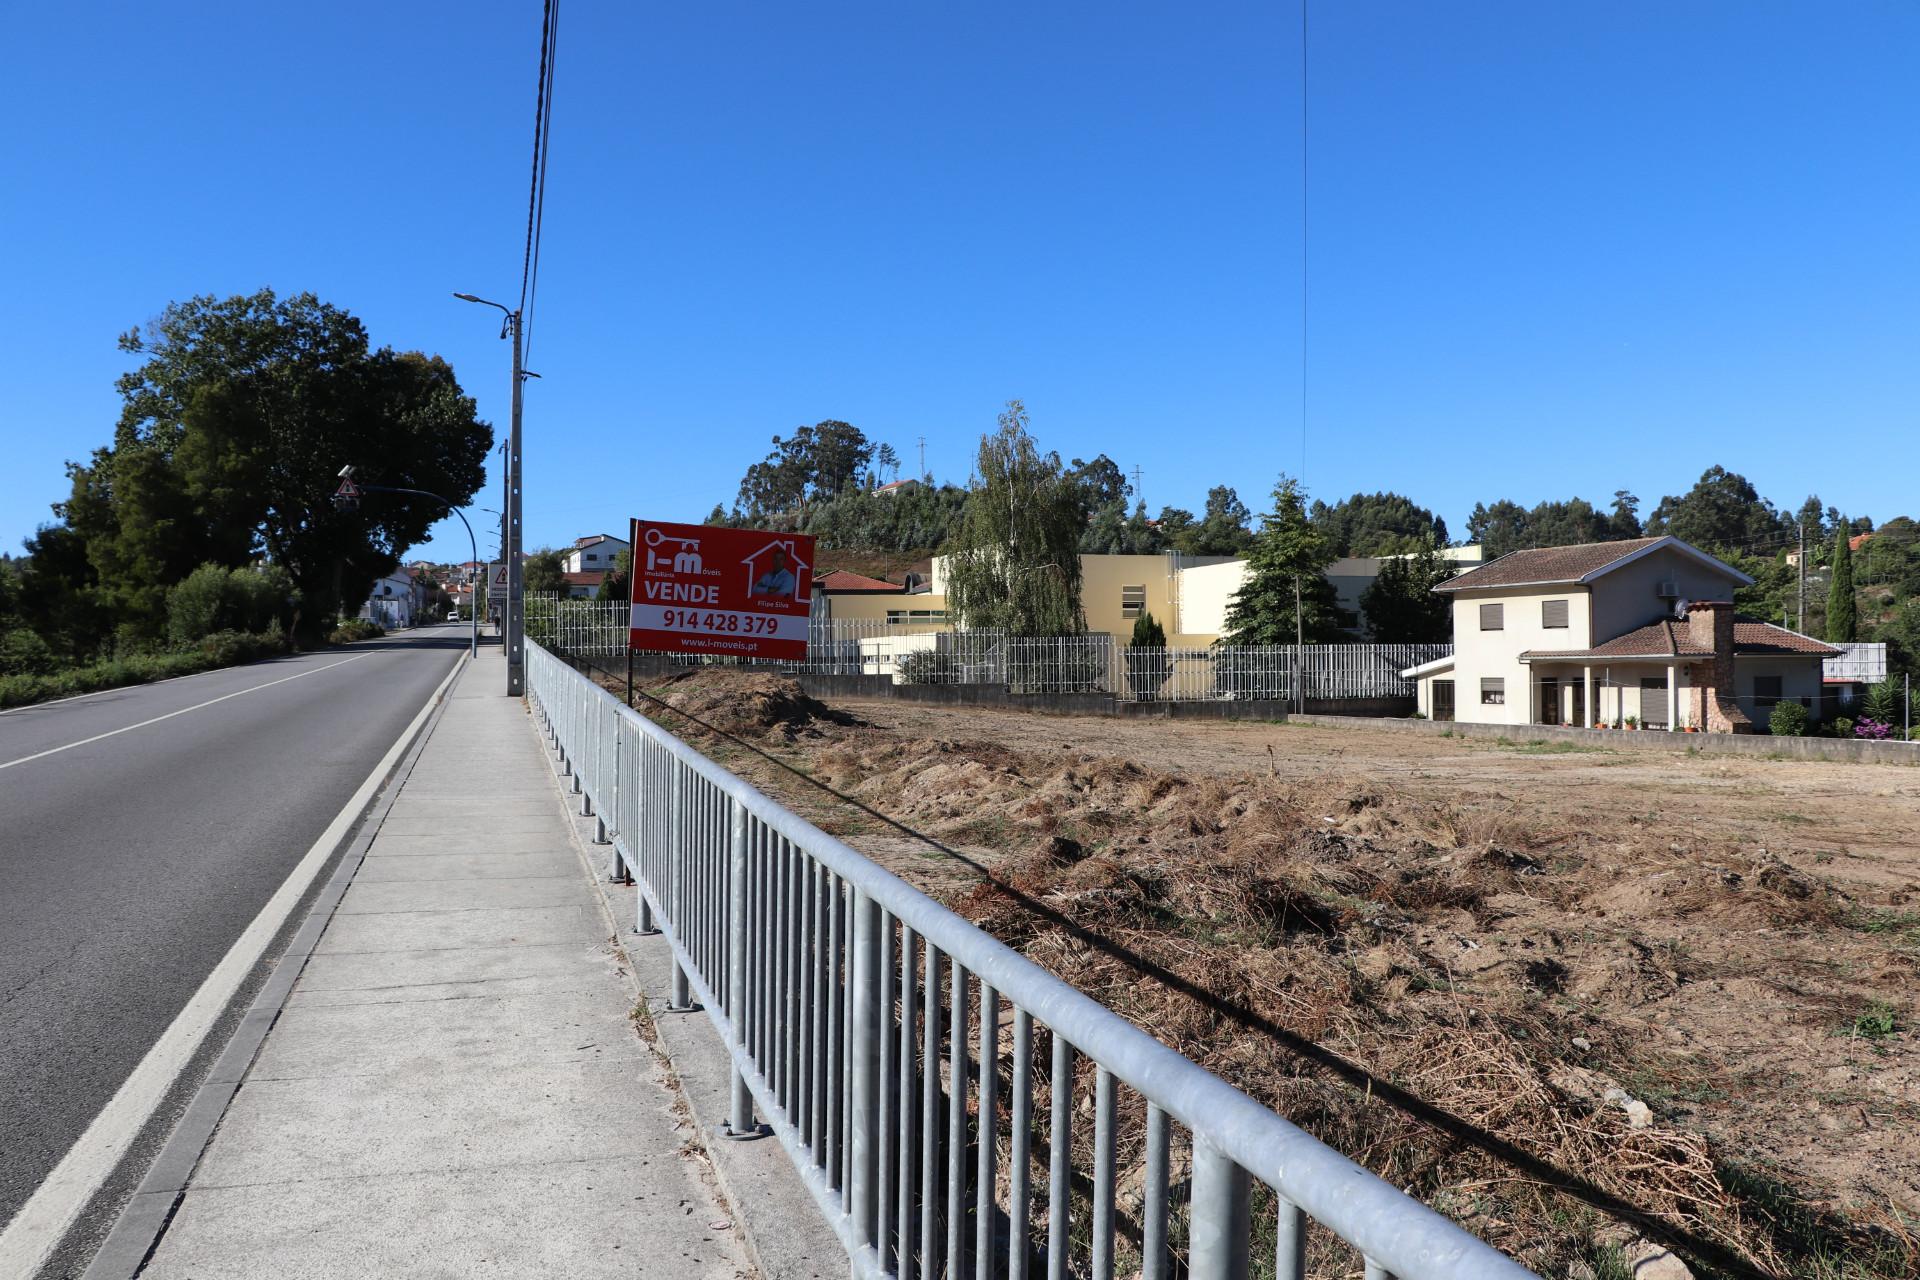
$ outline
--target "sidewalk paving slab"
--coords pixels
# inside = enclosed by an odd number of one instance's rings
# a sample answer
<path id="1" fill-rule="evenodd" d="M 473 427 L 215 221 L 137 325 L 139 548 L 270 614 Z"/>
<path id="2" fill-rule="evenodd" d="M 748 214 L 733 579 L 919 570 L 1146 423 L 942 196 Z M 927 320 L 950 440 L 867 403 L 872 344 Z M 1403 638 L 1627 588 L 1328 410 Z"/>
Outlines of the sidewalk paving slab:
<path id="1" fill-rule="evenodd" d="M 633 1026 L 633 982 L 522 703 L 500 695 L 504 672 L 496 651 L 462 674 L 358 872 L 195 1167 L 142 1280 L 304 1277 L 622 1276 L 729 1280 L 754 1273 L 750 1257 L 670 1080 Z"/>

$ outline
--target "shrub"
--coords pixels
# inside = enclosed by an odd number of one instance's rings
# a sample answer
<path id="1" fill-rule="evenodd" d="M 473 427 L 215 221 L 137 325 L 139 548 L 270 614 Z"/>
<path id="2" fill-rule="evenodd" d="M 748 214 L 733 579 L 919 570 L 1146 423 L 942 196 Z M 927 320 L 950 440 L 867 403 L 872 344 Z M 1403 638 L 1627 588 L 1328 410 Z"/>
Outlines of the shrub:
<path id="1" fill-rule="evenodd" d="M 168 635 L 175 645 L 191 644 L 219 631 L 261 633 L 281 627 L 291 611 L 296 592 L 287 570 L 275 564 L 228 569 L 212 562 L 199 567 L 169 590 L 167 597 Z"/>
<path id="2" fill-rule="evenodd" d="M 342 645 L 380 637 L 386 634 L 382 627 L 366 619 L 355 618 L 344 620 L 328 635 L 328 644 Z"/>
<path id="3" fill-rule="evenodd" d="M 1853 725 L 1853 737 L 1866 740 L 1885 740 L 1893 735 L 1892 726 L 1864 715 Z"/>
<path id="4" fill-rule="evenodd" d="M 1863 719 L 1869 718 L 1884 725 L 1890 725 L 1900 718 L 1902 699 L 1902 689 L 1890 678 L 1870 686 L 1866 691 L 1862 705 Z"/>
<path id="5" fill-rule="evenodd" d="M 1809 721 L 1808 710 L 1796 701 L 1780 701 L 1773 706 L 1769 719 L 1769 730 L 1775 736 L 1805 736 Z"/>
<path id="6" fill-rule="evenodd" d="M 224 608 L 230 572 L 218 564 L 208 563 L 201 565 L 167 592 L 168 635 L 175 644 L 191 644 L 219 628 Z"/>
<path id="7" fill-rule="evenodd" d="M 1837 717 L 1826 727 L 1833 737 L 1844 739 L 1854 737 L 1854 721 L 1847 717 Z"/>
<path id="8" fill-rule="evenodd" d="M 0 675 L 46 675 L 52 673 L 60 663 L 57 656 L 39 635 L 18 625 L 0 636 Z"/>
<path id="9" fill-rule="evenodd" d="M 1128 648 L 1124 654 L 1129 688 L 1136 697 L 1156 697 L 1172 675 L 1172 659 L 1166 648 L 1166 638 L 1163 626 L 1148 612 L 1144 612 L 1135 620 Z"/>
<path id="10" fill-rule="evenodd" d="M 952 683 L 957 673 L 957 666 L 951 654 L 935 649 L 926 649 L 907 653 L 898 660 L 896 666 L 898 682 L 906 684 L 935 684 Z"/>

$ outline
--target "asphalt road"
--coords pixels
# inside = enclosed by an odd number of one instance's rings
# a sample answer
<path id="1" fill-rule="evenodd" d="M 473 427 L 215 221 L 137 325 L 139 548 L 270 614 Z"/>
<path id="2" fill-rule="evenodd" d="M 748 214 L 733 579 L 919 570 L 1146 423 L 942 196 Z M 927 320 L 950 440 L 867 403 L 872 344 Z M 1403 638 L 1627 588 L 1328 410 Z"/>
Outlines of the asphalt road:
<path id="1" fill-rule="evenodd" d="M 467 630 L 458 625 L 432 627 L 376 642 L 280 659 L 0 714 L 0 1227 L 9 1221 L 76 1140 L 368 775 L 468 646 Z"/>

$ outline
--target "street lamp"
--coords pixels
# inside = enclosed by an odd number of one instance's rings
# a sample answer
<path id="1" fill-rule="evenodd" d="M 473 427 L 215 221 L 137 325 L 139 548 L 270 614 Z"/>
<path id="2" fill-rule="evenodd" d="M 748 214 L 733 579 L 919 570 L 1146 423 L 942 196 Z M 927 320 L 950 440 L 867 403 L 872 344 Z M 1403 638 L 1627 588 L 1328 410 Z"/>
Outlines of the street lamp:
<path id="1" fill-rule="evenodd" d="M 517 697 L 524 696 L 524 585 L 520 553 L 522 538 L 522 396 L 525 377 L 522 367 L 521 312 L 470 293 L 455 292 L 453 296 L 462 301 L 495 307 L 505 316 L 501 337 L 512 339 L 512 385 L 510 430 L 507 451 L 506 484 L 507 495 L 503 555 L 507 565 L 507 599 L 502 640 L 507 662 L 507 695 Z"/>
<path id="2" fill-rule="evenodd" d="M 410 494 L 429 497 L 446 505 L 453 514 L 459 517 L 469 533 L 471 558 L 477 563 L 477 546 L 470 523 L 456 505 L 443 496 L 422 489 L 364 484 L 354 481 L 355 465 L 349 464 L 341 468 L 339 475 L 343 482 L 339 496 L 350 500 L 362 492 L 380 492 Z M 477 606 L 473 611 L 470 647 L 470 658 L 477 658 L 478 623 Z"/>

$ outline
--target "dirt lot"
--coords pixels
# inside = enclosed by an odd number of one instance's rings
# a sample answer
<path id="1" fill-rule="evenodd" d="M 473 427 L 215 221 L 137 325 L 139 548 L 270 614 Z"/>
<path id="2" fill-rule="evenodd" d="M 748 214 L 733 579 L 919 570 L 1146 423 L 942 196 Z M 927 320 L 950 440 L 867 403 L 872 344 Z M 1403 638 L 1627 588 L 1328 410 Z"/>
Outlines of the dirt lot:
<path id="1" fill-rule="evenodd" d="M 661 710 L 669 726 L 1126 1016 L 1548 1275 L 1618 1275 L 1644 1239 L 1675 1245 L 1699 1275 L 1911 1277 L 1920 1266 L 1920 769 L 1637 751 L 1629 734 L 1605 750 L 1269 724 L 1151 722 L 851 701 L 826 710 L 774 678 L 711 672 L 656 686 L 663 700 L 739 736 L 732 742 Z M 791 763 L 857 804 L 799 780 L 755 752 Z"/>

